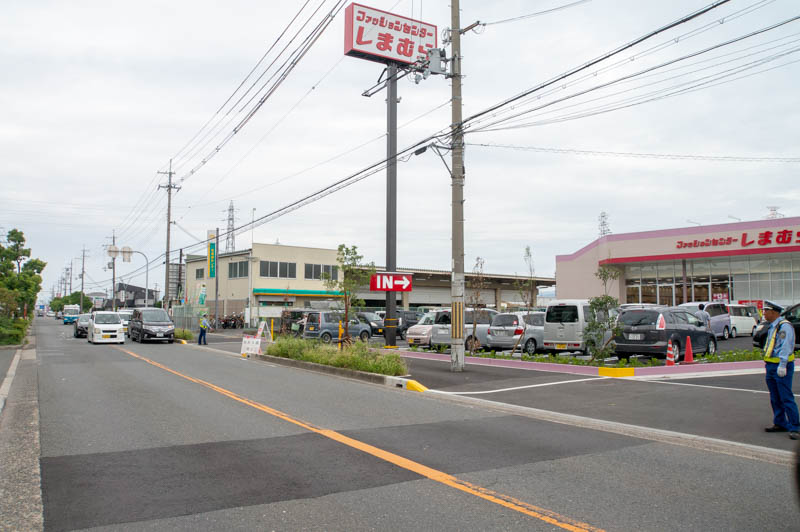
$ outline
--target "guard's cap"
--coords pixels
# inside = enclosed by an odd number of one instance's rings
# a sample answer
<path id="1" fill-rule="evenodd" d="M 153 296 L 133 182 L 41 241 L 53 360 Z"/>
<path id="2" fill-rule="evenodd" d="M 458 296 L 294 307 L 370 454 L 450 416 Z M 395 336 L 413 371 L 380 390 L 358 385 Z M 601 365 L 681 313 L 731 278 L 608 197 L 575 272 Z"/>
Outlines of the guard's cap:
<path id="1" fill-rule="evenodd" d="M 763 304 L 763 311 L 770 310 L 780 313 L 785 309 L 781 306 L 777 304 L 770 301 L 765 300 Z"/>

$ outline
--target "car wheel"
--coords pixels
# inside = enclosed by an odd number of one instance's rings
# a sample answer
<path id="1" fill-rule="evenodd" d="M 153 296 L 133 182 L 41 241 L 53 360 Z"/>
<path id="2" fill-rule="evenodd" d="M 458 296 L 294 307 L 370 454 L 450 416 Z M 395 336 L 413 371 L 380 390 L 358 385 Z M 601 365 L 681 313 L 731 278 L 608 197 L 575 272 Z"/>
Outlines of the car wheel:
<path id="1" fill-rule="evenodd" d="M 320 335 L 320 340 L 324 343 L 331 343 L 332 339 L 332 335 L 327 332 L 325 332 Z"/>
<path id="2" fill-rule="evenodd" d="M 709 338 L 709 341 L 706 350 L 706 354 L 711 355 L 712 355 L 716 354 L 717 350 L 717 344 L 716 340 L 712 337 L 713 338 Z"/>
<path id="3" fill-rule="evenodd" d="M 676 364 L 680 361 L 681 357 L 681 355 L 680 344 L 677 342 L 673 342 L 673 357 L 674 361 Z"/>
<path id="4" fill-rule="evenodd" d="M 758 327 L 754 326 L 751 331 L 751 337 L 755 336 L 757 328 Z"/>
<path id="5" fill-rule="evenodd" d="M 402 330 L 399 332 L 399 336 L 401 340 L 405 340 L 406 338 L 406 331 L 404 330 Z"/>
<path id="6" fill-rule="evenodd" d="M 78 329 L 74 330 L 73 335 L 74 338 L 78 338 L 78 335 L 77 330 Z"/>
<path id="7" fill-rule="evenodd" d="M 471 336 L 466 339 L 465 344 L 465 350 L 468 351 L 473 351 L 473 350 L 476 346 L 476 344 L 475 339 Z"/>
<path id="8" fill-rule="evenodd" d="M 173 344 L 174 342 L 174 340 L 168 340 L 169 345 L 170 344 Z"/>
<path id="9" fill-rule="evenodd" d="M 737 336 L 737 331 L 736 327 L 733 327 L 731 330 L 731 334 L 729 335 L 733 338 L 736 338 Z"/>
<path id="10" fill-rule="evenodd" d="M 532 338 L 531 338 L 526 341 L 526 342 L 524 346 L 524 350 L 527 354 L 531 355 L 535 353 L 537 347 L 536 340 Z"/>
<path id="11" fill-rule="evenodd" d="M 723 339 L 726 340 L 730 337 L 730 332 L 727 326 L 726 326 L 723 331 Z"/>
<path id="12" fill-rule="evenodd" d="M 370 336 L 369 332 L 365 331 L 362 331 L 359 336 L 360 336 L 360 340 L 365 343 L 369 341 Z"/>

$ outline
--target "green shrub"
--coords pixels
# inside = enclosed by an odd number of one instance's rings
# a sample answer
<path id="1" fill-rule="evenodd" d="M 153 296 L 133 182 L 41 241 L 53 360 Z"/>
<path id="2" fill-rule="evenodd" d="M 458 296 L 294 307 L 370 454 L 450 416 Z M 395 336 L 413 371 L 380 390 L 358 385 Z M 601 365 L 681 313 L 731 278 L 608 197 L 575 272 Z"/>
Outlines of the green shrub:
<path id="1" fill-rule="evenodd" d="M 175 339 L 181 339 L 189 341 L 193 340 L 194 336 L 191 330 L 188 329 L 176 328 L 174 334 Z"/>
<path id="2" fill-rule="evenodd" d="M 0 345 L 18 345 L 23 343 L 26 333 L 31 322 L 31 320 L 21 318 L 15 319 L 0 317 Z"/>
<path id="3" fill-rule="evenodd" d="M 371 349 L 364 342 L 356 342 L 340 350 L 337 346 L 306 340 L 300 338 L 284 337 L 278 339 L 267 347 L 266 354 L 273 356 L 317 363 L 330 366 L 350 369 L 393 376 L 407 375 L 407 368 L 405 363 L 399 355 L 393 353 L 383 354 Z"/>

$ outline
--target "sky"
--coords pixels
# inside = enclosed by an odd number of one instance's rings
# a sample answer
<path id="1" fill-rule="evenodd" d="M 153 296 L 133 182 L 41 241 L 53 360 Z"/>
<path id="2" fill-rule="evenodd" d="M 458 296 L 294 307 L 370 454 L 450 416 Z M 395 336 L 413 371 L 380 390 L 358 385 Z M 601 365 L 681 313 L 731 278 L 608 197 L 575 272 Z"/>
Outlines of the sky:
<path id="1" fill-rule="evenodd" d="M 337 12 L 327 28 L 253 117 L 218 150 L 214 150 L 249 108 L 223 105 L 241 84 L 245 90 L 298 30 L 297 22 L 278 40 L 297 12 L 302 20 L 319 6 L 319 13 L 287 50 L 291 51 L 336 4 L 335 0 L 122 2 L 113 0 L 39 1 L 4 1 L 0 27 L 0 230 L 22 229 L 33 256 L 46 261 L 42 292 L 48 296 L 70 262 L 77 276 L 86 249 L 86 292 L 111 289 L 106 248 L 112 238 L 150 258 L 150 284 L 163 288 L 166 223 L 166 172 L 172 159 L 178 191 L 173 195 L 171 249 L 204 252 L 198 244 L 212 228 L 226 229 L 228 204 L 233 201 L 236 227 L 264 216 L 385 159 L 386 92 L 362 96 L 382 76 L 382 64 L 343 55 L 344 10 Z M 784 216 L 800 216 L 800 181 L 798 177 L 800 20 L 727 44 L 722 44 L 800 15 L 797 0 L 733 0 L 691 21 L 669 29 L 598 64 L 466 123 L 465 262 L 468 272 L 481 256 L 485 273 L 525 273 L 524 251 L 530 245 L 537 275 L 555 276 L 555 255 L 572 253 L 598 238 L 598 216 L 605 211 L 611 232 L 623 233 L 766 218 L 772 205 Z M 639 0 L 461 0 L 461 26 L 482 22 L 462 36 L 463 112 L 465 119 L 524 93 L 711 4 L 712 0 L 643 1 Z M 356 245 L 367 261 L 385 264 L 386 172 L 380 172 L 236 236 L 235 249 L 248 249 L 251 241 L 326 248 Z M 433 148 L 398 162 L 397 266 L 449 270 L 451 266 L 451 182 L 448 170 Z M 401 150 L 450 127 L 450 79 L 434 75 L 415 84 L 411 75 L 398 81 L 398 146 Z M 437 25 L 440 45 L 450 22 L 450 3 L 418 0 L 375 0 L 365 5 Z M 144 259 L 135 253 L 131 263 L 118 262 L 118 280 L 144 285 Z"/>

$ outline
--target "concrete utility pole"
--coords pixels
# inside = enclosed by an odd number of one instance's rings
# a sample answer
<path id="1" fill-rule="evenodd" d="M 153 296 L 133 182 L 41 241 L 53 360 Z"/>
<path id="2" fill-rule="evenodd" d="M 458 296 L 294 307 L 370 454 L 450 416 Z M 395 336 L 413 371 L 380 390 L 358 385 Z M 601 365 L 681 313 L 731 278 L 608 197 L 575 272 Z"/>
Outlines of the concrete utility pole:
<path id="1" fill-rule="evenodd" d="M 116 275 L 115 270 L 116 256 L 112 256 L 112 288 L 111 292 L 112 306 L 112 311 L 116 311 Z M 115 231 L 112 229 L 112 246 L 116 249 Z"/>
<path id="2" fill-rule="evenodd" d="M 81 313 L 83 312 L 84 294 L 84 288 L 85 266 L 85 256 L 86 250 L 85 245 L 82 249 L 82 257 L 81 280 L 81 286 L 80 301 L 80 305 Z"/>
<path id="3" fill-rule="evenodd" d="M 452 100 L 451 104 L 452 164 L 452 236 L 451 323 L 451 371 L 460 372 L 464 370 L 464 303 L 465 287 L 464 264 L 464 196 L 463 191 L 465 179 L 464 160 L 464 150 L 462 117 L 460 21 L 460 7 L 459 0 L 451 0 L 451 31 L 452 51 L 451 86 Z"/>
<path id="4" fill-rule="evenodd" d="M 397 202 L 397 74 L 397 64 L 390 62 L 387 66 L 387 178 L 386 239 L 386 272 L 396 272 L 396 252 Z M 396 348 L 397 317 L 396 306 L 396 291 L 386 291 L 386 312 L 384 321 L 385 331 L 385 348 Z"/>
<path id="5" fill-rule="evenodd" d="M 168 181 L 167 185 L 159 185 L 159 188 L 166 188 L 168 197 L 167 208 L 166 241 L 165 266 L 165 283 L 164 308 L 166 308 L 169 295 L 170 242 L 171 214 L 171 197 L 173 189 L 179 189 L 180 187 L 172 184 L 172 177 L 174 173 L 172 170 L 172 159 L 170 159 L 169 168 L 169 172 L 157 172 L 168 176 Z"/>
<path id="6" fill-rule="evenodd" d="M 183 249 L 181 248 L 179 252 L 178 276 L 178 280 L 176 288 L 176 298 L 178 294 L 183 294 L 182 285 L 183 281 L 182 277 L 183 263 Z"/>
<path id="7" fill-rule="evenodd" d="M 218 309 L 219 286 L 219 282 L 218 259 L 217 261 L 219 246 L 219 229 L 217 226 L 215 234 L 215 250 L 214 254 L 215 266 L 215 301 L 214 310 L 215 330 L 219 322 Z"/>

